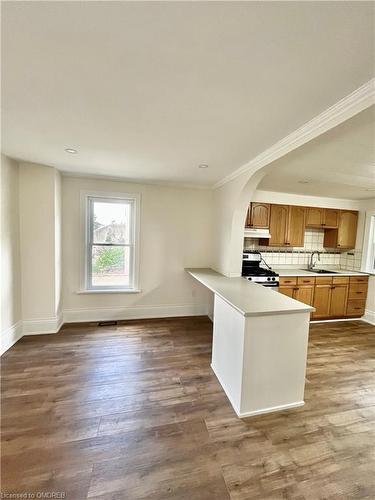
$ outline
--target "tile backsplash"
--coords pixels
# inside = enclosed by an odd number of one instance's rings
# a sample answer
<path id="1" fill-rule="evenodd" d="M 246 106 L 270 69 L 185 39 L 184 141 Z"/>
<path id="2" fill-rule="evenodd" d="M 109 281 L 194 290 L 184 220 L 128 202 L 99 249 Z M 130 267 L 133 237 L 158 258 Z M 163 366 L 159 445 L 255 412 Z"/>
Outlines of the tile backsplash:
<path id="1" fill-rule="evenodd" d="M 312 251 L 317 251 L 321 252 L 320 260 L 318 263 L 319 267 L 325 266 L 337 266 L 343 269 L 350 270 L 359 270 L 361 265 L 362 251 L 357 249 L 344 252 L 334 249 L 328 249 L 323 247 L 324 233 L 324 229 L 307 229 L 305 233 L 305 240 L 303 248 L 299 247 L 290 248 L 261 246 L 256 239 L 245 238 L 244 247 L 245 250 L 259 250 L 268 265 L 276 267 L 280 266 L 284 267 L 289 265 L 294 266 L 304 267 L 308 265 Z"/>

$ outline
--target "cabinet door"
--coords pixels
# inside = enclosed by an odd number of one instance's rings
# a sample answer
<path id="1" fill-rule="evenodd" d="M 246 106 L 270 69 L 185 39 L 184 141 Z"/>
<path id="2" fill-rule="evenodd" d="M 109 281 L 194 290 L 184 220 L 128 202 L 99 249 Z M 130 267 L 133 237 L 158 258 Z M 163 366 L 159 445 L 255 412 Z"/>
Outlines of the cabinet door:
<path id="1" fill-rule="evenodd" d="M 306 221 L 306 227 L 322 227 L 324 222 L 324 208 L 314 207 L 309 207 L 307 208 Z"/>
<path id="2" fill-rule="evenodd" d="M 342 248 L 355 248 L 356 236 L 357 230 L 357 226 L 358 212 L 350 211 L 344 211 L 344 210 L 340 212 L 338 231 L 337 242 L 337 247 Z"/>
<path id="3" fill-rule="evenodd" d="M 292 247 L 304 247 L 305 223 L 305 208 L 300 206 L 289 206 L 288 223 L 288 227 L 286 243 Z"/>
<path id="4" fill-rule="evenodd" d="M 332 317 L 344 317 L 346 314 L 347 303 L 348 293 L 348 284 L 344 285 L 333 285 L 331 289 L 331 293 L 330 316 Z"/>
<path id="5" fill-rule="evenodd" d="M 292 298 L 294 298 L 295 287 L 291 286 L 287 286 L 285 287 L 279 287 L 279 292 Z"/>
<path id="6" fill-rule="evenodd" d="M 307 285 L 305 286 L 299 286 L 295 292 L 294 298 L 299 301 L 303 303 L 308 305 L 312 305 L 313 303 L 314 291 L 314 285 Z"/>
<path id="7" fill-rule="evenodd" d="M 251 226 L 251 204 L 250 204 L 247 212 L 245 224 L 245 228 L 250 228 Z"/>
<path id="8" fill-rule="evenodd" d="M 324 227 L 331 228 L 336 228 L 338 227 L 339 215 L 339 210 L 331 209 L 325 209 L 324 214 Z"/>
<path id="9" fill-rule="evenodd" d="M 286 205 L 271 205 L 270 226 L 270 231 L 271 237 L 268 243 L 271 246 L 288 246 L 287 237 L 287 231 L 289 207 Z"/>
<path id="10" fill-rule="evenodd" d="M 312 315 L 314 319 L 323 318 L 329 317 L 330 309 L 331 289 L 331 285 L 316 285 L 314 293 L 313 306 L 316 310 Z"/>
<path id="11" fill-rule="evenodd" d="M 270 204 L 262 203 L 251 203 L 250 212 L 251 210 L 250 219 L 250 227 L 257 228 L 269 228 L 270 212 Z"/>

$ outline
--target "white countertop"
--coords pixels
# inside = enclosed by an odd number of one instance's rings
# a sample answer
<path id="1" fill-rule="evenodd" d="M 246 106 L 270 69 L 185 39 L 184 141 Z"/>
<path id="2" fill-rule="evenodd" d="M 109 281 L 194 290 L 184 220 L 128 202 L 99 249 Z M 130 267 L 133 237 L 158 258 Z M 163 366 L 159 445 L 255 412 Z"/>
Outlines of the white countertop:
<path id="1" fill-rule="evenodd" d="M 256 283 L 252 283 L 242 277 L 234 278 L 229 278 L 209 268 L 191 268 L 186 270 L 189 274 L 232 306 L 245 316 L 253 316 L 294 313 L 299 312 L 313 312 L 314 308 L 279 293 L 274 289 L 265 287 Z"/>
<path id="2" fill-rule="evenodd" d="M 321 269 L 331 270 L 333 274 L 329 273 L 318 273 L 301 269 L 296 268 L 282 269 L 275 267 L 271 268 L 278 273 L 280 277 L 295 276 L 311 276 L 309 277 L 318 276 L 338 276 L 336 275 L 345 276 L 367 276 L 367 274 L 365 273 L 329 268 L 331 267 L 327 266 Z"/>

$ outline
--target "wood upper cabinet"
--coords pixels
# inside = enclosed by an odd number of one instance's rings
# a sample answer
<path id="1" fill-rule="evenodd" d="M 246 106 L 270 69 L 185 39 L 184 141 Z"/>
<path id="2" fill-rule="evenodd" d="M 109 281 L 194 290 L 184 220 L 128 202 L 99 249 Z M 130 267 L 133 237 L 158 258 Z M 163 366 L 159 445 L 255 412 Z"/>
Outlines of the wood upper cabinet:
<path id="1" fill-rule="evenodd" d="M 305 211 L 304 207 L 298 206 L 280 205 L 272 204 L 270 212 L 270 223 L 269 227 L 271 236 L 270 240 L 260 240 L 261 244 L 270 246 L 291 247 L 302 247 L 304 244 L 305 222 Z"/>
<path id="2" fill-rule="evenodd" d="M 289 205 L 271 205 L 270 220 L 270 230 L 271 238 L 268 240 L 264 240 L 265 244 L 272 246 L 288 246 L 287 238 L 287 234 L 289 217 Z"/>
<path id="3" fill-rule="evenodd" d="M 249 207 L 246 222 L 246 227 L 253 228 L 269 228 L 270 214 L 270 204 L 264 203 L 251 203 Z"/>
<path id="4" fill-rule="evenodd" d="M 307 207 L 306 212 L 306 227 L 317 227 L 319 228 L 323 226 L 324 222 L 324 208 L 314 207 Z"/>
<path id="5" fill-rule="evenodd" d="M 304 247 L 305 223 L 305 208 L 300 206 L 289 206 L 287 235 L 286 243 L 292 247 Z"/>
<path id="6" fill-rule="evenodd" d="M 338 229 L 326 229 L 324 237 L 324 246 L 330 248 L 350 249 L 355 248 L 356 236 L 357 232 L 358 212 L 346 210 L 340 210 L 339 213 Z"/>
<path id="7" fill-rule="evenodd" d="M 337 231 L 338 234 L 337 239 L 337 246 L 341 248 L 355 248 L 357 229 L 358 216 L 358 212 L 352 211 L 341 211 L 340 213 L 338 230 Z"/>
<path id="8" fill-rule="evenodd" d="M 306 207 L 306 227 L 321 228 L 337 228 L 339 219 L 339 210 L 335 209 L 330 209 L 318 207 Z"/>
<path id="9" fill-rule="evenodd" d="M 327 228 L 336 228 L 338 227 L 339 217 L 339 213 L 340 211 L 336 209 L 324 209 L 324 227 Z"/>

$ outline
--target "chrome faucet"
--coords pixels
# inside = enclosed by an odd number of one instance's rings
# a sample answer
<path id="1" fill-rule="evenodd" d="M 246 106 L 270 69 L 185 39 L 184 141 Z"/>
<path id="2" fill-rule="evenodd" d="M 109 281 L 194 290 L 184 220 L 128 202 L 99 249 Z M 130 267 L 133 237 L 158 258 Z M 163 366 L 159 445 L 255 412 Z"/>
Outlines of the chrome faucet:
<path id="1" fill-rule="evenodd" d="M 318 251 L 314 251 L 311 253 L 310 260 L 308 267 L 309 270 L 313 270 L 316 264 L 316 260 L 315 262 L 313 262 L 313 258 L 314 254 L 317 254 L 318 258 L 316 259 L 320 261 L 320 257 L 321 253 Z"/>

